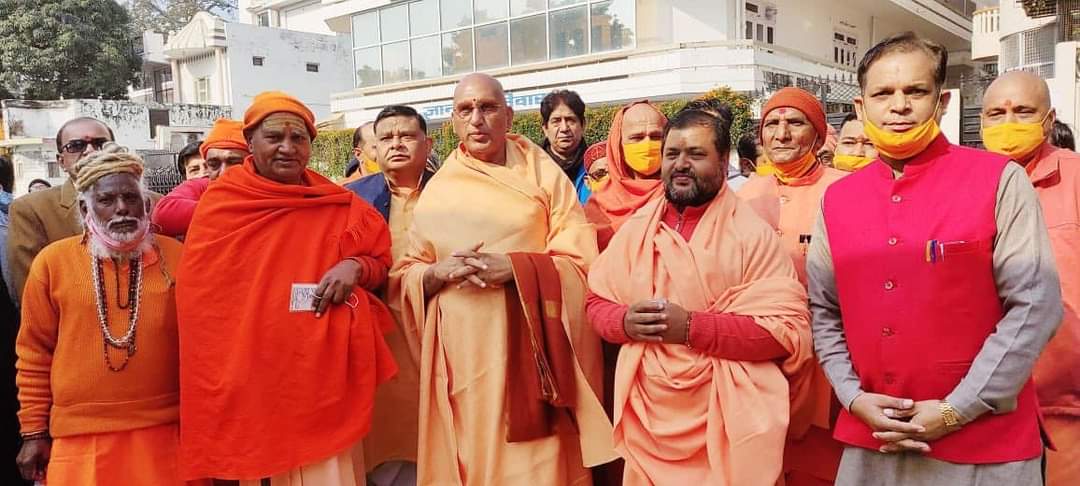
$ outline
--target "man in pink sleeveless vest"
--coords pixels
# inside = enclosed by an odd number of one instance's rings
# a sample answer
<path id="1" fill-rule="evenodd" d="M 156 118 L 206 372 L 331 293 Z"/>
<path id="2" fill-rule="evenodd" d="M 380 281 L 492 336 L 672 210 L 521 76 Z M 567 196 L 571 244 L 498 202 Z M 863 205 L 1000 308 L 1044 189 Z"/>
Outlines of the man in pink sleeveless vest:
<path id="1" fill-rule="evenodd" d="M 1050 145 L 1049 138 L 1056 115 L 1050 104 L 1050 95 L 1047 83 L 1034 74 L 1023 71 L 1005 73 L 991 84 L 984 95 L 982 115 L 983 140 L 988 150 L 1008 156 L 1025 167 L 1039 197 L 1060 274 L 1065 312 L 1061 327 L 1050 342 L 1037 363 L 1033 373 L 1045 426 L 1056 447 L 1056 451 L 1047 451 L 1047 486 L 1076 485 L 1080 480 L 1080 349 L 1080 154 Z"/>
<path id="2" fill-rule="evenodd" d="M 858 70 L 862 95 L 854 101 L 880 159 L 833 184 L 826 192 L 808 256 L 808 272 L 816 352 L 844 408 L 838 420 L 834 437 L 846 444 L 836 484 L 843 486 L 994 485 L 1040 485 L 1043 448 L 1037 397 L 1030 375 L 1037 357 L 1060 323 L 1062 312 L 1060 288 L 1049 239 L 1036 194 L 1021 167 L 1000 156 L 952 145 L 940 133 L 937 122 L 950 94 L 942 91 L 947 63 L 945 48 L 907 32 L 885 39 L 867 53 Z"/>

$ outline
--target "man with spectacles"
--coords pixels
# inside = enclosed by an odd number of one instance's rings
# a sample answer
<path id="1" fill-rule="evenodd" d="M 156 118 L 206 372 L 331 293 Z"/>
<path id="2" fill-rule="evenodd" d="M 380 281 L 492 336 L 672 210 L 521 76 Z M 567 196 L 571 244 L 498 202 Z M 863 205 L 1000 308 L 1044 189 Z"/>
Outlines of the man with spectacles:
<path id="1" fill-rule="evenodd" d="M 82 233 L 81 220 L 76 202 L 77 195 L 72 180 L 76 177 L 75 166 L 77 162 L 97 151 L 107 142 L 115 140 L 112 129 L 103 122 L 94 118 L 80 117 L 68 121 L 61 126 L 56 135 L 57 163 L 70 177 L 64 184 L 30 194 L 13 202 L 10 209 L 9 244 L 7 249 L 11 270 L 11 287 L 13 295 L 20 296 L 31 262 L 40 250 L 52 242 Z M 158 196 L 151 199 L 155 202 Z"/>

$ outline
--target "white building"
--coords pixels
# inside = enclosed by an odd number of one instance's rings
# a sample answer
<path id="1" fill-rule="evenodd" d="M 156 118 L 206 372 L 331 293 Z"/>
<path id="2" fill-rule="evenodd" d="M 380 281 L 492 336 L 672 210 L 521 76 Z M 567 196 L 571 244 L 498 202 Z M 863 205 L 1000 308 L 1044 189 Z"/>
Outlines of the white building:
<path id="1" fill-rule="evenodd" d="M 169 61 L 164 54 L 166 35 L 154 32 L 148 31 L 143 33 L 140 40 L 136 45 L 136 53 L 140 58 L 142 63 L 139 76 L 133 86 L 129 86 L 128 93 L 128 99 L 137 102 L 172 103 L 176 101 L 173 96 L 171 67 Z"/>
<path id="2" fill-rule="evenodd" d="M 910 29 L 946 45 L 950 51 L 950 82 L 970 68 L 973 2 L 966 0 L 525 0 L 324 0 L 320 1 L 241 0 L 240 20 L 321 31 L 322 25 L 310 21 L 315 10 L 327 28 L 351 39 L 352 88 L 335 93 L 330 106 L 351 127 L 373 118 L 385 104 L 413 104 L 434 122 L 448 118 L 454 84 L 462 75 L 479 70 L 500 77 L 516 110 L 536 110 L 543 95 L 555 88 L 575 89 L 588 103 L 616 103 L 639 98 L 662 99 L 697 95 L 719 85 L 759 94 L 790 85 L 800 85 L 820 94 L 833 112 L 851 109 L 857 62 L 871 45 L 891 34 Z"/>
<path id="3" fill-rule="evenodd" d="M 350 51 L 346 37 L 294 31 L 225 21 L 208 13 L 200 12 L 182 30 L 171 37 L 163 52 L 171 64 L 173 94 L 178 103 L 210 104 L 233 107 L 233 113 L 242 114 L 257 93 L 269 90 L 285 91 L 305 102 L 320 120 L 330 116 L 330 94 L 348 89 L 352 84 L 349 65 Z"/>
<path id="4" fill-rule="evenodd" d="M 0 131 L 0 149 L 10 153 L 15 167 L 17 193 L 25 192 L 28 181 L 37 178 L 45 179 L 55 184 L 62 183 L 66 177 L 56 162 L 56 133 L 66 121 L 79 117 L 91 117 L 101 120 L 112 129 L 117 142 L 133 150 L 175 152 L 191 141 L 203 138 L 217 118 L 232 116 L 231 108 L 203 105 L 161 104 L 126 101 L 86 99 L 49 101 L 9 100 L 0 101 Z"/>
<path id="5" fill-rule="evenodd" d="M 1051 92 L 1051 100 L 1057 112 L 1057 118 L 1075 128 L 1080 120 L 1080 91 L 1078 87 L 1078 62 L 1080 52 L 1080 0 L 1037 1 L 1028 0 L 1022 1 L 1006 0 L 998 6 L 981 9 L 974 16 L 975 33 L 972 43 L 972 58 L 983 66 L 983 73 L 992 74 L 1016 70 L 1027 70 L 1035 73 L 1047 81 Z"/>
<path id="6" fill-rule="evenodd" d="M 238 18 L 241 23 L 299 31 L 331 35 L 336 34 L 327 25 L 320 11 L 323 4 L 333 3 L 341 0 L 238 0 Z"/>

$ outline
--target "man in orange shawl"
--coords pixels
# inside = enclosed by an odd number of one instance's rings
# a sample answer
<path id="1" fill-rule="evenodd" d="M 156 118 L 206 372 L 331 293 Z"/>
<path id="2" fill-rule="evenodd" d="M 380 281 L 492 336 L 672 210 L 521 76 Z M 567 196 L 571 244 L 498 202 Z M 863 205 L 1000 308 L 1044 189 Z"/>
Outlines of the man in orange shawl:
<path id="1" fill-rule="evenodd" d="M 759 132 L 765 156 L 773 170 L 773 174 L 752 176 L 739 190 L 738 195 L 775 228 L 782 246 L 793 262 L 801 283 L 806 286 L 806 256 L 815 219 L 819 213 L 823 196 L 828 186 L 847 173 L 825 166 L 818 158 L 830 130 L 821 103 L 810 93 L 802 89 L 790 87 L 781 89 L 768 100 L 762 109 L 763 115 Z M 786 449 L 785 474 L 788 486 L 830 486 L 835 479 L 843 450 L 842 445 L 831 437 L 831 425 L 827 422 L 809 429 L 805 436 L 793 436 Z M 816 402 L 839 413 L 840 405 L 829 388 L 824 388 Z M 826 380 L 816 361 L 813 365 L 818 381 Z"/>
<path id="2" fill-rule="evenodd" d="M 614 460 L 610 426 L 599 401 L 601 370 L 599 339 L 584 319 L 585 271 L 597 254 L 593 229 L 586 220 L 571 182 L 542 149 L 524 137 L 507 133 L 513 115 L 500 82 L 482 73 L 465 76 L 455 90 L 452 124 L 462 142 L 427 185 L 415 208 L 408 250 L 392 271 L 390 294 L 400 302 L 402 327 L 421 336 L 418 485 L 587 485 L 592 480 L 586 467 Z"/>
<path id="3" fill-rule="evenodd" d="M 614 115 L 606 145 L 606 154 L 603 163 L 608 168 L 609 182 L 591 196 L 585 207 L 586 218 L 597 228 L 599 249 L 603 250 L 612 236 L 635 211 L 663 193 L 659 178 L 660 162 L 660 146 L 667 119 L 657 108 L 647 101 L 638 101 L 624 107 Z"/>
<path id="4" fill-rule="evenodd" d="M 804 432 L 811 421 L 826 422 L 828 417 L 807 415 L 812 388 L 829 386 L 812 380 L 810 365 L 813 359 L 806 293 L 772 229 L 725 186 L 726 168 L 730 148 L 729 121 L 698 110 L 686 110 L 675 117 L 665 134 L 663 176 L 666 197 L 655 199 L 628 219 L 590 270 L 589 319 L 606 340 L 622 344 L 615 381 L 615 446 L 626 461 L 624 485 L 772 486 L 781 479 L 785 436 Z"/>
<path id="5" fill-rule="evenodd" d="M 375 387 L 397 371 L 381 333 L 394 324 L 387 309 L 370 291 L 383 285 L 391 259 L 389 230 L 378 212 L 353 194 L 307 168 L 315 132 L 312 112 L 295 98 L 277 91 L 258 94 L 244 116 L 244 132 L 253 150 L 241 167 L 228 170 L 204 194 L 193 218 L 178 276 L 177 303 L 180 333 L 181 465 L 184 478 L 238 479 L 242 485 L 296 486 L 300 485 L 349 486 L 364 485 L 362 457 L 353 451 L 369 430 Z"/>
<path id="6" fill-rule="evenodd" d="M 1038 195 L 1058 270 L 1064 307 L 1064 315 L 1061 325 L 1039 358 L 1033 372 L 1045 429 L 1056 446 L 1056 450 L 1046 450 L 1046 486 L 1061 486 L 1076 484 L 1080 475 L 1080 155 L 1072 151 L 1053 147 L 1049 140 L 1056 115 L 1046 81 L 1027 71 L 1013 71 L 1001 75 L 987 89 L 984 95 L 981 121 L 984 144 L 989 151 L 1007 155 L 1024 167 Z"/>

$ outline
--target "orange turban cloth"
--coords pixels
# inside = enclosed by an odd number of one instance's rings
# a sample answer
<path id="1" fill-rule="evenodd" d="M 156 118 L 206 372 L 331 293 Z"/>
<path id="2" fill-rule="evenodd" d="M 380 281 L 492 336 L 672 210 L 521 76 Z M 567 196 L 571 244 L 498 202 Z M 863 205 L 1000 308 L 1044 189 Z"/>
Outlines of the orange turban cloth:
<path id="1" fill-rule="evenodd" d="M 245 113 L 243 123 L 243 131 L 248 132 L 255 129 L 264 119 L 274 113 L 288 113 L 296 115 L 304 121 L 310 136 L 314 140 L 317 134 L 314 115 L 301 101 L 281 91 L 266 91 L 255 96 L 251 105 Z"/>
<path id="2" fill-rule="evenodd" d="M 758 132 L 760 137 L 766 116 L 775 109 L 784 107 L 797 109 L 803 113 L 814 128 L 818 136 L 819 143 L 823 143 L 826 139 L 828 134 L 828 126 L 821 102 L 812 94 L 802 89 L 794 87 L 785 87 L 775 93 L 762 108 L 762 114 Z"/>
<path id="3" fill-rule="evenodd" d="M 243 133 L 244 124 L 241 121 L 221 118 L 216 120 L 212 129 L 200 146 L 200 154 L 204 160 L 207 158 L 207 152 L 211 149 L 217 149 L 240 150 L 248 154 L 249 148 Z"/>

